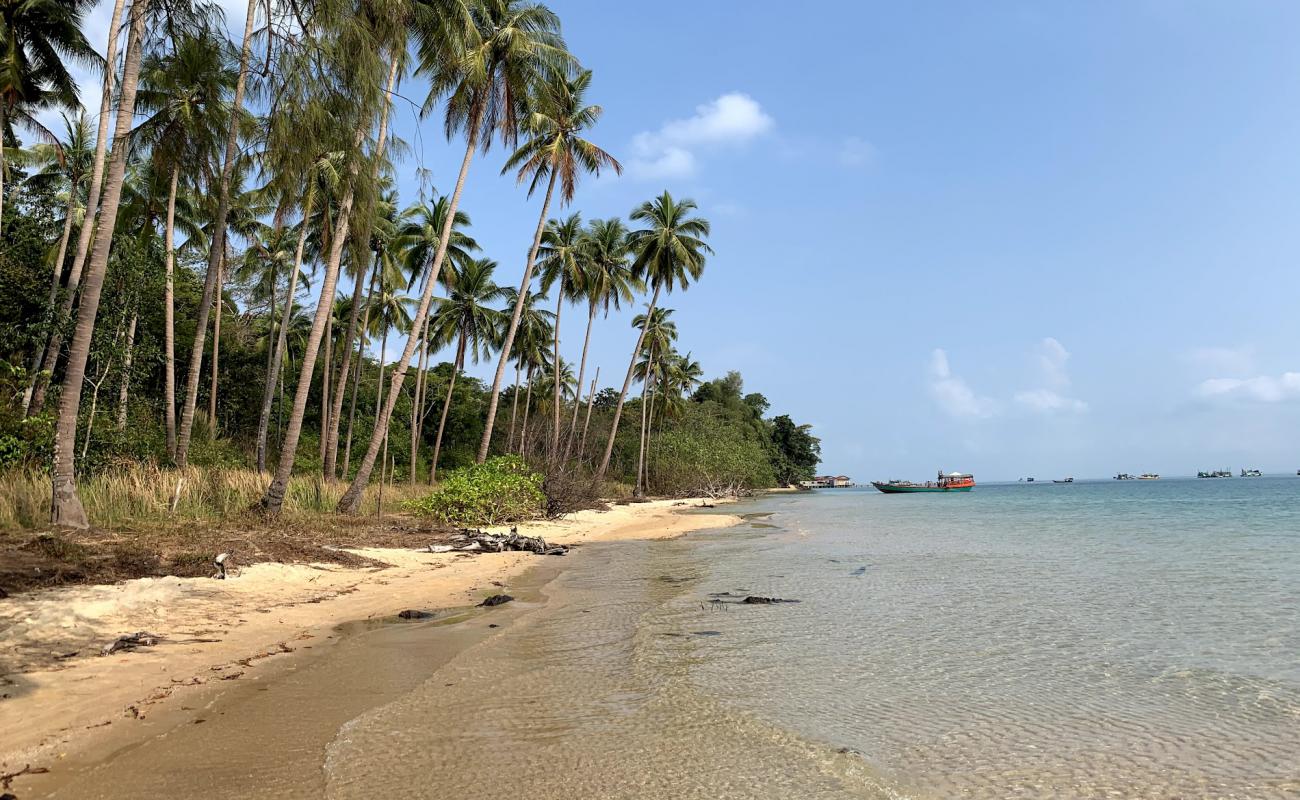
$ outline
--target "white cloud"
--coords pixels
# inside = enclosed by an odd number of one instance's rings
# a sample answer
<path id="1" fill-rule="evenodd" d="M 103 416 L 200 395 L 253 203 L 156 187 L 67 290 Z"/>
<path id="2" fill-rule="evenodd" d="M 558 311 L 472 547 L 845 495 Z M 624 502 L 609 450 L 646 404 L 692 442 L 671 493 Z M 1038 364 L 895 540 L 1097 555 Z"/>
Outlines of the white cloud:
<path id="1" fill-rule="evenodd" d="M 1300 398 L 1300 372 L 1286 372 L 1277 377 L 1264 375 L 1247 378 L 1214 378 L 1203 381 L 1197 388 L 1197 392 L 1200 396 L 1210 398 L 1240 398 L 1265 403 L 1277 403 L 1292 399 Z"/>
<path id="2" fill-rule="evenodd" d="M 855 136 L 850 136 L 841 141 L 838 157 L 840 164 L 847 167 L 864 167 L 870 165 L 875 160 L 876 150 L 870 142 Z"/>
<path id="3" fill-rule="evenodd" d="M 698 106 L 693 116 L 664 123 L 657 131 L 647 131 L 637 134 L 632 141 L 633 156 L 629 164 L 629 173 L 640 178 L 688 177 L 696 173 L 698 162 L 696 151 L 702 148 L 743 144 L 772 129 L 774 122 L 757 101 L 744 93 L 732 92 L 723 95 L 711 102 Z"/>
<path id="4" fill-rule="evenodd" d="M 1255 369 L 1255 358 L 1254 349 L 1250 347 L 1236 347 L 1214 346 L 1195 349 L 1186 354 L 1186 360 L 1211 372 L 1238 377 L 1249 376 Z"/>
<path id="5" fill-rule="evenodd" d="M 973 418 L 986 418 L 996 414 L 996 403 L 991 399 L 979 396 L 960 378 L 953 375 L 945 351 L 941 349 L 935 349 L 931 355 L 930 373 L 931 379 L 930 390 L 943 411 L 954 417 Z"/>
<path id="6" fill-rule="evenodd" d="M 1013 398 L 1016 403 L 1038 413 L 1048 414 L 1060 412 L 1081 413 L 1088 409 L 1087 402 L 1064 395 L 1070 384 L 1067 364 L 1071 353 L 1054 337 L 1045 337 L 1037 346 L 1036 358 L 1044 387 L 1017 392 Z"/>

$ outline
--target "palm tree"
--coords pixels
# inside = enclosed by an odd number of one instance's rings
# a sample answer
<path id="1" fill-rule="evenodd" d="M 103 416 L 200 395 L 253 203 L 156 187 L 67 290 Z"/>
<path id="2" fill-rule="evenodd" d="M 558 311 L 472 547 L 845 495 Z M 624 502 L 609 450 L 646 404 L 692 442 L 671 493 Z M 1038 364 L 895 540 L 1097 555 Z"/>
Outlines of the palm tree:
<path id="1" fill-rule="evenodd" d="M 252 43 L 258 0 L 248 0 L 246 16 L 237 74 L 231 102 L 224 156 L 217 186 L 217 204 L 212 226 L 204 289 L 196 317 L 196 330 L 189 361 L 185 396 L 181 414 L 174 459 L 179 467 L 186 464 L 198 391 L 209 314 L 214 303 L 221 262 L 226 252 L 227 219 L 229 212 L 232 179 L 239 153 L 238 147 L 242 117 L 241 113 L 250 67 Z"/>
<path id="2" fill-rule="evenodd" d="M 651 319 L 662 291 L 671 291 L 679 284 L 684 290 L 690 281 L 698 279 L 702 273 L 706 255 L 713 252 L 704 240 L 710 232 L 710 222 L 700 217 L 690 215 L 699 208 L 693 200 L 675 201 L 666 190 L 660 197 L 644 203 L 632 212 L 631 219 L 647 226 L 630 233 L 629 242 L 635 256 L 631 273 L 655 289 L 645 319 Z M 633 378 L 636 362 L 641 353 L 646 330 L 641 328 L 615 409 L 604 457 L 595 477 L 597 481 L 603 480 L 609 465 L 624 403 Z"/>
<path id="3" fill-rule="evenodd" d="M 530 137 L 506 162 L 501 173 L 516 169 L 518 182 L 529 181 L 529 197 L 545 179 L 547 185 L 541 212 L 519 289 L 521 299 L 531 284 L 534 265 L 540 248 L 550 204 L 558 178 L 560 182 L 562 206 L 572 201 L 580 174 L 585 171 L 599 176 L 601 168 L 609 167 L 621 174 L 621 165 L 608 153 L 580 136 L 583 131 L 593 126 L 602 114 L 601 106 L 585 105 L 585 94 L 591 82 L 591 71 L 584 70 L 571 80 L 560 72 L 551 72 L 535 91 L 535 108 L 525 121 L 525 128 Z M 480 464 L 486 460 L 493 429 L 500 392 L 522 308 L 517 305 L 506 333 L 488 405 L 485 428 L 477 459 Z"/>
<path id="4" fill-rule="evenodd" d="M 90 524 L 77 493 L 75 481 L 75 445 L 82 387 L 112 242 L 124 176 L 141 59 L 141 43 L 149 0 L 135 0 L 132 9 L 114 137 L 112 156 L 105 182 L 102 208 L 77 315 L 77 321 L 64 375 L 53 447 L 51 521 L 53 525 L 85 529 Z"/>
<path id="5" fill-rule="evenodd" d="M 431 274 L 430 269 L 438 248 L 439 241 L 450 206 L 448 196 L 440 196 L 431 204 L 419 204 L 406 209 L 394 246 L 404 253 L 404 268 L 409 276 L 408 291 L 418 284 L 422 291 Z M 476 241 L 460 229 L 470 227 L 470 218 L 463 212 L 457 210 L 445 258 L 450 262 L 451 268 L 443 272 L 439 281 L 445 288 L 453 285 L 459 272 L 474 261 L 471 253 L 480 249 Z M 424 394 L 426 385 L 425 364 L 430 344 L 437 339 L 429 335 L 430 322 L 435 315 L 429 315 L 422 330 L 417 332 L 421 345 L 421 360 L 418 368 L 411 427 L 410 463 L 411 481 L 414 482 L 423 422 Z"/>
<path id="6" fill-rule="evenodd" d="M 672 344 L 677 338 L 676 324 L 668 319 L 673 313 L 672 309 L 656 308 L 635 317 L 631 325 L 641 331 L 644 360 L 636 365 L 637 376 L 642 380 L 641 424 L 637 474 L 634 495 L 640 497 L 645 491 L 645 459 L 648 430 L 652 413 L 648 406 L 653 403 L 653 386 L 658 375 L 662 374 L 665 357 L 672 351 Z"/>
<path id="7" fill-rule="evenodd" d="M 582 386 L 593 324 L 598 310 L 602 309 L 607 318 L 611 305 L 617 310 L 623 302 L 630 302 L 635 293 L 645 288 L 631 274 L 628 263 L 629 249 L 627 228 L 619 218 L 612 218 L 604 220 L 594 220 L 584 235 L 580 255 L 583 269 L 582 296 L 588 303 L 588 318 L 578 376 L 579 391 Z M 568 459 L 575 436 L 579 404 L 575 402 L 564 457 Z M 589 398 L 580 452 L 585 451 L 586 433 L 590 420 L 594 390 Z"/>
<path id="8" fill-rule="evenodd" d="M 463 131 L 467 145 L 438 246 L 414 322 L 414 329 L 422 329 L 428 316 L 433 286 L 437 284 L 469 166 L 478 147 L 486 151 L 497 136 L 507 143 L 514 143 L 529 97 L 529 90 L 545 72 L 568 68 L 572 62 L 560 36 L 558 18 L 544 6 L 520 0 L 479 0 L 468 7 L 464 27 L 450 31 L 450 36 L 424 38 L 418 43 L 419 71 L 428 75 L 430 91 L 423 110 L 427 113 L 443 95 L 447 96 L 445 127 L 448 137 Z M 355 514 L 377 457 L 380 437 L 372 435 L 369 447 L 355 478 L 338 503 L 339 512 Z M 410 337 L 393 375 L 387 402 L 374 421 L 376 432 L 386 427 L 416 344 L 415 337 Z"/>
<path id="9" fill-rule="evenodd" d="M 539 304 L 546 296 L 539 292 L 530 294 L 524 298 L 512 359 L 516 365 L 516 376 L 510 429 L 506 449 L 513 450 L 514 435 L 520 389 L 520 374 L 525 367 L 536 368 L 542 361 L 539 354 L 547 350 L 549 341 L 553 334 L 553 313 L 540 308 Z M 513 308 L 519 305 L 516 289 L 509 288 L 504 291 L 505 308 Z M 498 347 L 504 336 L 504 327 L 507 320 L 502 312 L 502 327 L 497 336 Z"/>
<path id="10" fill-rule="evenodd" d="M 169 175 L 166 221 L 164 231 L 165 288 L 164 293 L 165 344 L 164 409 L 168 456 L 177 458 L 177 438 L 175 408 L 175 352 L 174 291 L 176 207 L 182 163 L 203 163 L 214 151 L 222 130 L 230 124 L 226 117 L 225 96 L 236 89 L 237 75 L 230 65 L 224 44 L 212 36 L 182 38 L 170 56 L 151 56 L 143 65 L 137 105 L 149 116 L 134 134 L 142 145 L 152 145 L 154 173 Z"/>
<path id="11" fill-rule="evenodd" d="M 452 370 L 440 417 L 430 469 L 430 484 L 434 483 L 445 427 L 457 377 L 464 366 L 467 352 L 476 362 L 489 356 L 505 317 L 504 313 L 486 305 L 509 296 L 509 290 L 498 286 L 491 280 L 498 263 L 493 260 L 484 258 L 471 261 L 457 269 L 453 264 L 450 297 L 441 301 L 438 309 L 431 318 L 428 334 L 432 342 L 443 343 L 457 342 Z M 412 480 L 414 480 L 414 461 L 412 461 Z"/>
<path id="12" fill-rule="evenodd" d="M 46 166 L 29 179 L 29 185 L 67 185 L 68 195 L 62 232 L 52 256 L 51 268 L 52 278 L 49 299 L 49 310 L 51 327 L 45 350 L 36 350 L 30 371 L 32 377 L 25 392 L 23 403 L 24 412 L 29 407 L 36 383 L 46 383 L 49 377 L 41 372 L 49 340 L 57 336 L 56 326 L 61 324 L 64 317 L 57 313 L 59 294 L 71 231 L 77 220 L 81 194 L 93 163 L 93 147 L 90 140 L 91 132 L 88 118 L 84 114 L 78 116 L 75 121 L 64 114 L 65 136 L 63 142 L 38 145 L 32 149 L 37 158 L 46 162 Z"/>
<path id="13" fill-rule="evenodd" d="M 575 213 L 564 220 L 549 220 L 539 250 L 542 291 L 547 292 L 554 286 L 556 298 L 553 351 L 559 354 L 560 325 L 563 301 L 578 299 L 583 288 L 584 263 L 581 257 L 583 230 L 580 215 Z M 560 395 L 561 381 L 557 380 L 561 360 L 557 357 L 554 364 L 556 373 L 553 377 L 553 428 L 548 457 L 553 461 L 559 459 L 560 413 L 561 406 Z"/>
<path id="14" fill-rule="evenodd" d="M 4 193 L 4 139 L 10 136 L 13 123 L 20 123 L 48 142 L 57 140 L 36 118 L 35 112 L 50 108 L 62 108 L 73 112 L 80 108 L 76 84 L 63 59 L 88 66 L 98 66 L 103 64 L 82 33 L 83 16 L 95 6 L 94 0 L 3 0 L 0 4 L 0 218 L 2 218 Z"/>

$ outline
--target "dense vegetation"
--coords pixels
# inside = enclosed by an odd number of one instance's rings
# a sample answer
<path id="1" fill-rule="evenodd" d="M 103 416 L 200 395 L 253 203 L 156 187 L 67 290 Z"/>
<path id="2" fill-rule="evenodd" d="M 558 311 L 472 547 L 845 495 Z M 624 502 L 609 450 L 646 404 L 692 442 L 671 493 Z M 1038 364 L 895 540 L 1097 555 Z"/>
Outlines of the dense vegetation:
<path id="1" fill-rule="evenodd" d="M 767 400 L 744 392 L 739 374 L 703 383 L 701 365 L 677 350 L 678 331 L 665 300 L 704 276 L 710 227 L 693 202 L 665 192 L 633 209 L 626 220 L 552 214 L 574 202 L 582 176 L 621 169 L 617 158 L 583 137 L 602 113 L 585 100 L 593 77 L 565 47 L 558 18 L 543 6 L 519 0 L 316 0 L 249 4 L 241 41 L 230 42 L 211 5 L 175 0 L 117 0 L 108 42 L 88 43 L 81 31 L 89 0 L 0 1 L 0 128 L 3 134 L 0 198 L 0 470 L 16 474 L 28 509 L 33 474 L 48 475 L 50 523 L 77 528 L 92 522 L 79 485 L 114 471 L 173 470 L 183 476 L 198 468 L 261 473 L 261 511 L 278 515 L 287 499 L 356 513 L 371 483 L 416 487 L 439 480 L 463 495 L 482 483 L 539 472 L 550 486 L 640 494 L 744 491 L 810 477 L 818 459 L 818 440 L 786 416 L 767 419 Z M 517 288 L 498 284 L 499 266 L 481 250 L 459 196 L 473 166 L 495 143 L 506 148 L 503 168 L 540 199 L 537 227 Z M 463 166 L 450 190 L 403 203 L 392 183 L 399 148 L 387 129 L 391 102 L 413 74 L 429 87 L 424 114 L 441 114 L 450 145 L 463 149 Z M 597 391 L 587 354 L 609 311 L 641 302 L 636 344 L 614 387 Z M 103 104 L 97 118 L 83 114 L 68 66 L 73 62 L 103 68 Z M 470 361 L 496 365 L 490 384 L 464 373 Z M 419 507 L 444 519 L 455 492 Z M 53 109 L 63 114 L 63 130 L 49 130 L 39 121 Z"/>

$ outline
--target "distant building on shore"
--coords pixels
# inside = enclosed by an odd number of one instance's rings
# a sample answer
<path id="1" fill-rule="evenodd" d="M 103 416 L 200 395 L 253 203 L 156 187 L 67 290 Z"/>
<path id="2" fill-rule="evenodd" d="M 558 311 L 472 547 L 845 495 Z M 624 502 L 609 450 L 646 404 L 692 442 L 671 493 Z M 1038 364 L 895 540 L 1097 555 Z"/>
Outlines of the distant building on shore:
<path id="1" fill-rule="evenodd" d="M 824 476 L 817 476 L 810 480 L 805 480 L 800 482 L 801 487 L 812 489 L 815 488 L 844 488 L 854 486 L 851 477 L 844 475 L 833 476 L 829 475 Z"/>

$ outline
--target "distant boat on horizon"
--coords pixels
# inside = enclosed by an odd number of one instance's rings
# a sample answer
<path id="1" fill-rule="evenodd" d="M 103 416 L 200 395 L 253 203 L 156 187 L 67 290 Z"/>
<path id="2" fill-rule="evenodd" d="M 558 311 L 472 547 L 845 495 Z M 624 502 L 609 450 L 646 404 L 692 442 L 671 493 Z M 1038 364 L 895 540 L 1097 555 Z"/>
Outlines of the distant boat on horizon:
<path id="1" fill-rule="evenodd" d="M 1263 473 L 1258 469 L 1249 469 L 1243 468 L 1240 473 L 1240 477 L 1262 477 Z"/>
<path id="2" fill-rule="evenodd" d="M 1138 480 L 1159 480 L 1161 475 L 1153 473 L 1144 473 L 1138 476 Z"/>
<path id="3" fill-rule="evenodd" d="M 1232 478 L 1234 474 L 1229 470 L 1216 470 L 1212 471 L 1198 471 L 1197 478 Z"/>
<path id="4" fill-rule="evenodd" d="M 1068 477 L 1062 480 L 1058 480 L 1054 479 L 1052 482 L 1055 484 L 1070 484 L 1074 483 L 1074 477 Z"/>

